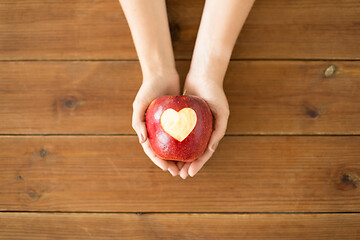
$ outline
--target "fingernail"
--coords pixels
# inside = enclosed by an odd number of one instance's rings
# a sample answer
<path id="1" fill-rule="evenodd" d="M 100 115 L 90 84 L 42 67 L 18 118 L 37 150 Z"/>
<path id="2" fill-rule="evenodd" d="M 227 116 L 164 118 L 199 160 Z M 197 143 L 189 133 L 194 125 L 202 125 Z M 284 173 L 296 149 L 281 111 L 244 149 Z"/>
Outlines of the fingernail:
<path id="1" fill-rule="evenodd" d="M 189 171 L 189 176 L 192 177 L 193 177 L 198 173 L 200 169 L 196 170 L 198 171 Z"/>
<path id="2" fill-rule="evenodd" d="M 172 176 L 176 176 L 169 167 L 168 171 L 171 173 Z"/>
<path id="3" fill-rule="evenodd" d="M 143 143 L 145 138 L 144 138 L 143 134 L 140 134 L 139 137 L 139 142 L 142 143 Z"/>
<path id="4" fill-rule="evenodd" d="M 216 143 L 214 143 L 211 147 L 210 145 L 210 150 L 213 152 L 216 150 L 218 143 L 217 141 Z"/>

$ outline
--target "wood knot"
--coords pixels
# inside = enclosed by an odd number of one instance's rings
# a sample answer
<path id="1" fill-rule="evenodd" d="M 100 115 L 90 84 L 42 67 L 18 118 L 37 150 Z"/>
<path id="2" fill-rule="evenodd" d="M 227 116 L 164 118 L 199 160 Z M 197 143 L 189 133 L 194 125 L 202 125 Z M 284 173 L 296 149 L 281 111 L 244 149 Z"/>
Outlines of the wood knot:
<path id="1" fill-rule="evenodd" d="M 355 174 L 349 173 L 345 173 L 341 175 L 340 180 L 337 185 L 337 188 L 344 191 L 352 190 L 357 188 L 358 181 L 360 181 L 360 177 Z"/>
<path id="2" fill-rule="evenodd" d="M 41 198 L 42 194 L 37 192 L 36 191 L 31 189 L 32 190 L 27 191 L 27 195 L 33 200 L 37 200 Z"/>
<path id="3" fill-rule="evenodd" d="M 307 109 L 306 112 L 306 114 L 312 118 L 314 118 L 314 119 L 318 117 L 319 115 L 319 114 L 316 110 L 312 109 Z"/>
<path id="4" fill-rule="evenodd" d="M 65 97 L 59 98 L 54 100 L 53 105 L 53 109 L 54 113 L 58 118 L 61 114 L 65 113 L 66 114 L 70 114 L 74 113 L 77 108 L 84 104 L 84 101 L 78 98 L 80 98 L 81 97 L 67 96 Z"/>
<path id="5" fill-rule="evenodd" d="M 23 180 L 23 178 L 20 174 L 18 177 L 17 175 L 17 180 L 19 181 Z"/>
<path id="6" fill-rule="evenodd" d="M 325 78 L 329 78 L 333 76 L 335 73 L 337 69 L 337 67 L 336 66 L 332 64 L 333 65 L 330 65 L 326 68 L 324 72 L 324 76 Z"/>
<path id="7" fill-rule="evenodd" d="M 319 117 L 320 115 L 320 114 L 317 108 L 313 105 L 307 101 L 306 100 L 303 104 L 305 112 L 304 112 L 306 116 L 311 117 L 309 118 L 315 119 Z"/>
<path id="8" fill-rule="evenodd" d="M 179 24 L 175 22 L 170 22 L 169 25 L 171 38 L 173 42 L 176 42 L 180 40 L 180 34 L 181 28 Z"/>
<path id="9" fill-rule="evenodd" d="M 77 102 L 76 98 L 73 97 L 69 97 L 71 98 L 65 99 L 64 103 L 65 107 L 70 108 L 75 108 L 77 103 Z"/>
<path id="10" fill-rule="evenodd" d="M 48 152 L 46 149 L 41 149 L 40 152 L 40 157 L 44 158 Z"/>

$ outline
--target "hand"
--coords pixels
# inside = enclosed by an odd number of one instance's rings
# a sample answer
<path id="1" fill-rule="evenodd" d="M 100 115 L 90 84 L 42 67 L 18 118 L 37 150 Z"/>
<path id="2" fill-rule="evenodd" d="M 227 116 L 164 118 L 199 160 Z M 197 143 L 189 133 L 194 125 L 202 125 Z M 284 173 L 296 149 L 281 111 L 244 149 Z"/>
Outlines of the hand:
<path id="1" fill-rule="evenodd" d="M 143 83 L 141 86 L 133 103 L 133 107 L 132 126 L 136 132 L 139 138 L 139 142 L 140 142 L 146 155 L 160 168 L 165 171 L 169 170 L 170 173 L 174 176 L 179 175 L 179 170 L 177 166 L 174 161 L 169 161 L 158 158 L 152 149 L 147 135 L 147 131 L 145 123 L 145 113 L 147 108 L 152 101 L 156 98 L 163 95 L 179 95 L 180 89 L 179 78 L 177 74 L 172 74 L 165 76 L 157 76 L 144 78 Z"/>
<path id="2" fill-rule="evenodd" d="M 184 180 L 189 174 L 192 178 L 211 157 L 219 143 L 225 134 L 230 111 L 227 99 L 222 86 L 222 80 L 214 81 L 210 79 L 204 79 L 188 75 L 185 85 L 184 89 L 186 89 L 188 95 L 195 95 L 200 97 L 204 99 L 208 104 L 213 114 L 214 118 L 214 129 L 207 148 L 202 156 L 193 162 L 190 163 L 178 162 L 177 165 L 180 171 L 180 175 Z"/>

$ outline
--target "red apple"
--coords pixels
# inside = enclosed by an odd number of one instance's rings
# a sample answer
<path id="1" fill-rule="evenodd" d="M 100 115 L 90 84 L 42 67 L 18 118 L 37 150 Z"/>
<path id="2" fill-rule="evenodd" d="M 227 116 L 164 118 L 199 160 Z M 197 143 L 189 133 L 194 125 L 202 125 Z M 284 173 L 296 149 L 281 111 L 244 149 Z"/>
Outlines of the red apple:
<path id="1" fill-rule="evenodd" d="M 162 96 L 152 101 L 147 110 L 146 115 L 146 125 L 148 133 L 148 137 L 152 148 L 156 155 L 162 159 L 188 162 L 192 162 L 202 155 L 206 149 L 213 130 L 213 117 L 210 109 L 205 101 L 199 97 L 186 95 L 184 96 Z"/>

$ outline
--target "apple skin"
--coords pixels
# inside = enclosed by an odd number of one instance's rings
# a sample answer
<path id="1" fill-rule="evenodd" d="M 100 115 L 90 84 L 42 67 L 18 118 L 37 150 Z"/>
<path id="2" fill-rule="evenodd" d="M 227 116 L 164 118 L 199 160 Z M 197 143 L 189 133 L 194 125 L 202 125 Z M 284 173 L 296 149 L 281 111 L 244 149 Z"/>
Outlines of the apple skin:
<path id="1" fill-rule="evenodd" d="M 149 106 L 146 113 L 146 125 L 148 133 L 148 137 L 152 148 L 156 155 L 162 159 L 186 162 L 191 162 L 195 160 L 203 154 L 207 147 L 213 130 L 213 115 L 207 103 L 200 97 L 188 95 L 182 96 L 177 96 L 165 95 L 153 100 Z M 160 123 L 160 118 L 163 112 L 170 108 L 178 112 L 184 108 L 190 108 L 194 110 L 197 116 L 197 121 L 195 127 L 185 139 L 181 142 L 177 140 L 164 131 Z"/>

